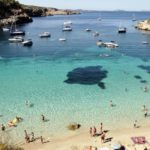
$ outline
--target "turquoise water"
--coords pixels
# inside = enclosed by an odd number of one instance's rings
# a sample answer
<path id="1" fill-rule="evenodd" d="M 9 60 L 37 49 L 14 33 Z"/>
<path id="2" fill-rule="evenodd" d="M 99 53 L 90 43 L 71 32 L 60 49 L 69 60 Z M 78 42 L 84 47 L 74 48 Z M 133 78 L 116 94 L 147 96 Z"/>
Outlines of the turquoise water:
<path id="1" fill-rule="evenodd" d="M 0 119 L 0 123 L 6 124 L 16 116 L 21 116 L 24 120 L 14 128 L 10 128 L 5 132 L 12 136 L 20 140 L 19 141 L 23 140 L 25 128 L 29 132 L 33 131 L 37 135 L 42 135 L 54 138 L 60 135 L 68 135 L 73 133 L 68 131 L 66 127 L 70 122 L 77 122 L 81 124 L 81 131 L 94 125 L 98 126 L 102 121 L 108 129 L 132 127 L 134 120 L 138 120 L 142 124 L 148 125 L 149 117 L 145 119 L 141 110 L 143 104 L 149 106 L 150 91 L 144 93 L 143 88 L 145 85 L 149 87 L 150 80 L 149 73 L 145 70 L 137 66 L 141 65 L 146 66 L 150 66 L 149 55 L 150 57 L 150 45 L 142 45 L 141 41 L 146 40 L 150 42 L 150 35 L 136 30 L 133 28 L 133 24 L 130 19 L 131 13 L 121 14 L 104 13 L 105 18 L 101 22 L 97 22 L 98 13 L 89 13 L 78 16 L 70 16 L 66 19 L 72 19 L 74 28 L 73 32 L 64 34 L 60 31 L 64 20 L 64 16 L 60 16 L 41 18 L 35 18 L 33 23 L 20 27 L 29 32 L 25 37 L 33 37 L 34 46 L 30 48 L 25 48 L 20 45 L 14 44 L 9 44 L 7 40 L 8 35 L 1 32 L 0 41 L 0 52 L 1 56 L 0 65 L 0 114 L 3 115 Z M 88 67 L 89 66 L 101 66 L 103 70 L 107 71 L 107 77 L 102 80 L 105 85 L 105 89 L 100 88 L 97 84 L 90 85 L 76 84 L 68 84 L 64 82 L 67 78 L 67 74 L 75 68 L 84 67 Z M 119 48 L 113 50 L 102 48 L 98 48 L 95 44 L 98 39 L 111 40 L 115 40 L 119 43 Z M 125 35 L 118 35 L 116 32 L 120 21 L 124 22 L 128 29 L 128 33 Z M 52 38 L 48 39 L 39 39 L 37 34 L 45 30 L 50 30 L 52 34 Z M 87 33 L 83 30 L 88 26 L 102 34 L 99 38 L 93 38 L 91 33 Z M 35 105 L 31 109 L 25 105 L 25 100 L 28 100 Z M 61 36 L 66 36 L 68 40 L 64 43 L 59 42 L 58 39 Z M 40 114 L 44 114 L 48 120 L 47 122 L 43 123 L 40 119 Z M 134 75 L 139 75 L 147 83 L 141 83 L 140 80 L 135 78 Z M 140 13 L 136 15 L 141 19 L 143 18 L 148 14 Z M 116 106 L 111 108 L 109 105 L 111 99 Z M 110 57 L 101 57 L 101 54 L 108 54 Z"/>

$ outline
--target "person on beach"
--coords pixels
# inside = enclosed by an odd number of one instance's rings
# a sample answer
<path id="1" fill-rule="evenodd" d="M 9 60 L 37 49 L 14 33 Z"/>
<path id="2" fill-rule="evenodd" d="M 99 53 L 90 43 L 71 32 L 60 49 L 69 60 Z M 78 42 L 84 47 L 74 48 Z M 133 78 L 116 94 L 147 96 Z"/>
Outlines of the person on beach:
<path id="1" fill-rule="evenodd" d="M 32 142 L 35 141 L 34 132 L 31 132 L 31 140 Z"/>
<path id="2" fill-rule="evenodd" d="M 26 143 L 29 143 L 30 141 L 30 139 L 28 135 L 26 130 L 24 130 L 25 135 L 25 139 Z"/>
<path id="3" fill-rule="evenodd" d="M 93 136 L 92 132 L 92 128 L 91 126 L 89 131 L 91 138 Z"/>
<path id="4" fill-rule="evenodd" d="M 104 133 L 103 132 L 103 123 L 101 123 L 100 126 L 100 134 Z"/>
<path id="5" fill-rule="evenodd" d="M 42 144 L 44 144 L 43 137 L 41 135 L 40 139 Z"/>
<path id="6" fill-rule="evenodd" d="M 43 122 L 45 121 L 45 117 L 42 113 L 41 118 Z"/>
<path id="7" fill-rule="evenodd" d="M 148 115 L 147 110 L 145 110 L 144 113 L 144 117 L 147 117 Z"/>
<path id="8" fill-rule="evenodd" d="M 17 123 L 18 122 L 19 122 L 23 120 L 23 118 L 16 116 Z"/>
<path id="9" fill-rule="evenodd" d="M 104 143 L 105 141 L 105 132 L 103 132 L 101 136 L 101 143 Z"/>
<path id="10" fill-rule="evenodd" d="M 97 132 L 97 130 L 95 126 L 93 128 L 93 136 L 95 136 Z"/>
<path id="11" fill-rule="evenodd" d="M 133 127 L 134 125 L 134 128 L 137 128 L 137 120 L 135 120 L 134 123 Z"/>
<path id="12" fill-rule="evenodd" d="M 1 130 L 4 131 L 5 131 L 6 127 L 2 124 L 1 126 Z"/>

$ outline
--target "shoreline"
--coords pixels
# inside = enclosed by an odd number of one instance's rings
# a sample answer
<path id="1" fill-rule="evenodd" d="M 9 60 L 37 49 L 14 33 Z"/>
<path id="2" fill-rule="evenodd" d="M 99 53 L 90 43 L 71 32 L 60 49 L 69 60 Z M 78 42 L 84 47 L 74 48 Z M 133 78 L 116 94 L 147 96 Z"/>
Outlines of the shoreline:
<path id="1" fill-rule="evenodd" d="M 25 144 L 25 143 L 18 145 L 20 146 L 26 150 L 30 149 L 35 150 L 47 150 L 51 149 L 56 150 L 83 150 L 85 146 L 91 146 L 99 148 L 106 146 L 110 146 L 114 141 L 118 141 L 129 150 L 134 150 L 136 146 L 137 150 L 143 150 L 145 146 L 150 148 L 150 147 L 148 144 L 142 145 L 134 145 L 134 144 L 131 139 L 131 137 L 138 136 L 145 136 L 147 141 L 149 142 L 150 140 L 150 136 L 148 131 L 150 131 L 150 126 L 142 126 L 144 127 L 136 128 L 126 128 L 114 130 L 111 130 L 106 133 L 106 139 L 112 138 L 112 140 L 108 142 L 104 143 L 101 143 L 100 136 L 92 137 L 91 138 L 87 130 L 80 133 L 75 133 L 75 134 L 70 136 L 57 138 L 55 139 L 49 138 L 45 138 L 45 139 L 47 142 L 43 144 L 41 144 L 40 140 L 34 141 L 36 142 Z"/>

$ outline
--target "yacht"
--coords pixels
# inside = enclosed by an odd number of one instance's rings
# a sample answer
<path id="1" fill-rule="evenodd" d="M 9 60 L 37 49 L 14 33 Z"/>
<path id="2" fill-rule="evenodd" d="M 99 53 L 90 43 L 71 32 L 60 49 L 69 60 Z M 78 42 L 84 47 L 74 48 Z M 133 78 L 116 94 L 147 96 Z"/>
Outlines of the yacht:
<path id="1" fill-rule="evenodd" d="M 50 33 L 48 32 L 44 32 L 38 35 L 42 38 L 46 38 L 51 37 Z"/>
<path id="2" fill-rule="evenodd" d="M 67 26 L 64 26 L 62 31 L 72 31 L 72 29 L 70 25 L 65 25 Z"/>
<path id="3" fill-rule="evenodd" d="M 11 42 L 17 42 L 15 43 L 19 42 L 23 42 L 25 40 L 21 37 L 17 36 L 15 37 L 7 39 Z"/>
<path id="4" fill-rule="evenodd" d="M 126 33 L 126 28 L 124 27 L 119 27 L 118 32 L 119 33 Z"/>
<path id="5" fill-rule="evenodd" d="M 22 42 L 23 46 L 32 46 L 33 44 L 32 40 L 31 39 L 27 39 L 29 40 L 26 40 Z"/>

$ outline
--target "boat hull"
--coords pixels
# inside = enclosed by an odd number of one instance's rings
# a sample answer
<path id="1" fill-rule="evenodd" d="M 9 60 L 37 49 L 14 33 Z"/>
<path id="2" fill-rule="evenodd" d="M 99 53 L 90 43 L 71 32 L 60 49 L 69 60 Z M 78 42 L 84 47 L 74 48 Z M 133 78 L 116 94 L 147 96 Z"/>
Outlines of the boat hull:
<path id="1" fill-rule="evenodd" d="M 21 32 L 10 32 L 11 37 L 12 36 L 21 35 L 25 35 L 25 32 L 23 31 L 19 31 Z"/>

